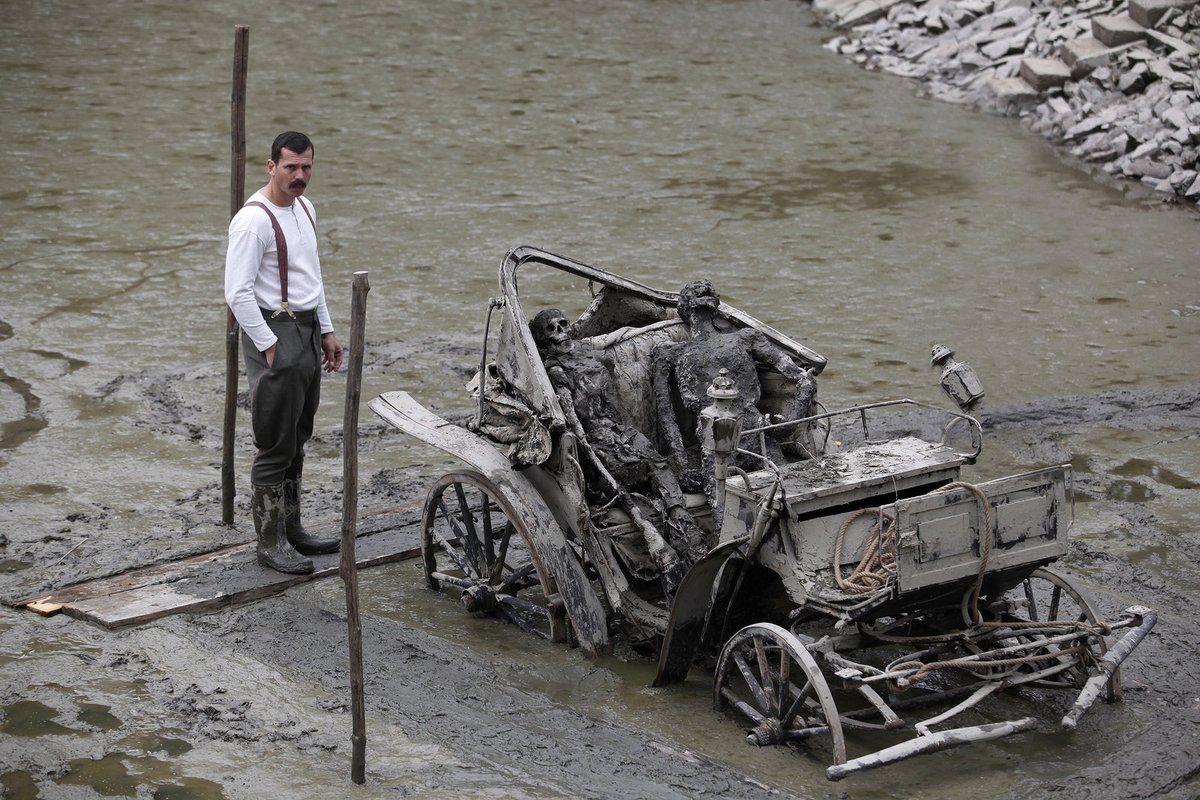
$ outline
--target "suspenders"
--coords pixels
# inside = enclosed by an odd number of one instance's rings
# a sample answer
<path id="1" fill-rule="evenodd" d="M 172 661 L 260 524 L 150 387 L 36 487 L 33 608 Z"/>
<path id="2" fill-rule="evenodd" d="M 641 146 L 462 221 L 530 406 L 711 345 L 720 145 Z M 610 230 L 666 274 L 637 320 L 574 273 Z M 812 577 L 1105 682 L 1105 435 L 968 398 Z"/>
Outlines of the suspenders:
<path id="1" fill-rule="evenodd" d="M 286 238 L 276 217 L 266 205 L 261 202 L 252 200 L 244 205 L 249 206 L 255 206 L 261 208 L 267 215 L 273 227 L 277 248 L 281 293 L 281 307 L 272 314 L 272 320 L 284 311 L 294 319 L 295 315 L 288 306 L 288 293 L 287 274 L 288 262 Z M 311 224 L 316 235 L 315 221 L 306 205 L 300 198 L 296 198 L 296 202 L 300 204 Z"/>

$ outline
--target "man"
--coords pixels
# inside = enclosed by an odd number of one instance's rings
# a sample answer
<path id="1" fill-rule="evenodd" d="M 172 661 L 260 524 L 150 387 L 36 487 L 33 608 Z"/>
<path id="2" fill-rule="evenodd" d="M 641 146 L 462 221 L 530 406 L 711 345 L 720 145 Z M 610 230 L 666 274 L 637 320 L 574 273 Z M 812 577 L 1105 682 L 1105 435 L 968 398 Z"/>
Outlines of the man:
<path id="1" fill-rule="evenodd" d="M 628 510 L 641 529 L 651 555 L 670 585 L 678 582 L 684 569 L 707 553 L 707 542 L 687 511 L 682 491 L 666 460 L 645 436 L 630 423 L 615 402 L 617 391 L 608 366 L 584 347 L 578 347 L 569 334 L 569 324 L 561 310 L 547 309 L 538 313 L 529 324 L 534 340 L 572 431 L 579 435 L 614 482 L 609 490 L 626 500 L 629 491 L 651 486 L 661 499 L 666 511 L 667 530 L 672 542 L 668 543 L 653 527 L 643 522 L 632 503 Z M 681 554 L 685 563 L 679 564 Z"/>
<path id="2" fill-rule="evenodd" d="M 257 450 L 251 473 L 252 511 L 257 537 L 257 562 L 286 574 L 313 572 L 312 554 L 336 552 L 340 543 L 337 538 L 322 539 L 309 534 L 301 524 L 299 503 L 305 442 L 310 438 L 320 395 L 321 367 L 330 372 L 340 369 L 343 355 L 327 310 L 317 246 L 315 212 L 310 201 L 301 198 L 311 178 L 314 146 L 303 133 L 288 131 L 276 137 L 266 164 L 269 180 L 234 217 L 229 226 L 225 276 L 225 298 L 239 324 L 248 381 L 253 435 Z"/>
<path id="3" fill-rule="evenodd" d="M 703 438 L 699 428 L 702 410 L 712 402 L 706 392 L 721 369 L 725 369 L 736 385 L 743 432 L 768 423 L 757 406 L 762 392 L 757 370 L 760 364 L 781 374 L 794 388 L 783 418 L 798 419 L 812 414 L 817 386 L 810 372 L 796 363 L 789 355 L 754 328 L 732 329 L 719 316 L 720 294 L 709 280 L 696 280 L 685 285 L 678 296 L 678 314 L 688 327 L 689 340 L 663 346 L 654 353 L 656 366 L 655 385 L 661 435 L 671 453 L 682 484 L 690 488 L 702 488 L 712 497 L 711 465 L 693 447 Z M 784 429 L 782 436 L 791 438 L 785 443 L 766 437 L 767 455 L 774 459 L 785 453 L 792 456 L 811 457 L 815 450 L 808 427 Z M 742 462 L 747 469 L 761 469 L 762 461 L 750 460 Z"/>

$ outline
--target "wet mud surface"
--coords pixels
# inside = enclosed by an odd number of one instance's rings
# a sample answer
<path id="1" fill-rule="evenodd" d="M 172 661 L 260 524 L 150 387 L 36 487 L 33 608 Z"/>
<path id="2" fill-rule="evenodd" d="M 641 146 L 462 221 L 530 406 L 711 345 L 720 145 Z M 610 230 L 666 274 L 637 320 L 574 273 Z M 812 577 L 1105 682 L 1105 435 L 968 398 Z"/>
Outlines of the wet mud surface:
<path id="1" fill-rule="evenodd" d="M 719 727 L 736 756 L 702 754 L 694 736 L 571 702 L 575 691 L 594 697 L 628 690 L 632 678 L 609 661 L 593 664 L 576 651 L 530 639 L 514 629 L 475 638 L 445 625 L 476 625 L 456 610 L 430 615 L 424 604 L 387 613 L 376 569 L 363 572 L 368 753 L 366 797 L 909 797 L 922 770 L 933 770 L 922 796 L 1186 798 L 1200 791 L 1200 635 L 1193 620 L 1200 588 L 1200 534 L 1157 518 L 1150 494 L 1180 492 L 1172 507 L 1195 507 L 1195 466 L 1132 452 L 1121 464 L 1091 463 L 1085 454 L 1088 437 L 1130 436 L 1140 449 L 1162 444 L 1186 463 L 1200 439 L 1200 384 L 1159 390 L 1114 392 L 983 410 L 988 447 L 1008 461 L 996 470 L 1068 462 L 1075 464 L 1077 502 L 1088 507 L 1061 570 L 1081 580 L 1109 616 L 1136 602 L 1156 609 L 1161 622 L 1124 667 L 1125 703 L 1092 710 L 1076 734 L 1028 733 L 1029 744 L 990 746 L 964 763 L 986 765 L 1010 777 L 972 788 L 957 771 L 958 755 L 940 754 L 831 785 L 822 778 L 823 754 L 783 753 L 797 763 L 793 775 L 779 777 L 779 756 L 739 752 L 737 727 L 712 715 L 691 720 L 698 730 Z M 60 616 L 44 619 L 8 607 L 0 612 L 0 653 L 26 653 L 1 665 L 0 782 L 12 796 L 256 797 L 267 786 L 275 796 L 334 796 L 346 788 L 350 757 L 346 625 L 340 580 L 302 586 L 251 604 L 200 616 L 180 616 L 113 633 Z M 0 583 L 6 603 L 63 585 L 65 576 L 92 578 L 249 540 L 246 508 L 238 506 L 239 529 L 218 526 L 220 486 L 213 482 L 165 507 L 135 509 L 148 523 L 134 532 L 114 523 L 107 508 L 5 530 Z M 213 364 L 168 372 L 129 374 L 96 389 L 97 396 L 130 404 L 121 424 L 194 445 L 219 462 L 221 379 Z M 388 460 L 402 440 L 364 408 L 360 446 L 360 514 L 419 500 L 439 466 L 431 457 Z M 418 349 L 444 365 L 446 384 L 461 384 L 473 369 L 474 347 L 467 340 L 435 338 L 412 343 L 367 343 L 367 379 L 387 374 Z M 340 511 L 340 430 L 325 428 L 310 445 L 309 508 Z M 933 422 L 918 414 L 887 419 L 894 432 L 931 433 Z M 388 566 L 386 581 L 418 581 L 417 570 Z M 680 698 L 668 691 L 647 697 L 644 713 Z M 83 532 L 104 540 L 105 547 L 70 549 Z M 438 413 L 461 419 L 470 409 L 434 403 Z M 337 524 L 335 512 L 313 514 L 323 524 Z M 403 606 L 422 592 L 417 586 L 393 605 Z M 554 691 L 538 690 L 542 669 Z M 692 700 L 708 690 L 691 686 Z"/>

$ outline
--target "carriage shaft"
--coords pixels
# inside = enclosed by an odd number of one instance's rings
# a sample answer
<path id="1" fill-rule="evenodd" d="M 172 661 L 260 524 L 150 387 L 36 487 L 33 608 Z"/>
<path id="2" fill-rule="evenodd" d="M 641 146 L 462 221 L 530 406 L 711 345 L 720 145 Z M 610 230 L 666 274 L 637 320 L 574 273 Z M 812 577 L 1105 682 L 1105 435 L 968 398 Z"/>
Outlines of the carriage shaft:
<path id="1" fill-rule="evenodd" d="M 1143 607 L 1132 607 L 1126 612 L 1135 616 L 1139 621 L 1139 625 L 1125 633 L 1099 661 L 1097 665 L 1099 673 L 1088 680 L 1075 702 L 1072 709 L 1062 720 L 1062 726 L 1069 730 L 1075 729 L 1080 719 L 1092 705 L 1128 655 L 1137 647 L 1157 622 L 1157 614 Z"/>
<path id="2" fill-rule="evenodd" d="M 889 765 L 916 756 L 936 752 L 956 746 L 999 738 L 1032 729 L 1037 726 L 1034 717 L 1027 717 L 1022 719 L 954 729 L 921 736 L 848 761 L 843 764 L 830 766 L 826 770 L 826 777 L 834 782 L 854 773 Z"/>

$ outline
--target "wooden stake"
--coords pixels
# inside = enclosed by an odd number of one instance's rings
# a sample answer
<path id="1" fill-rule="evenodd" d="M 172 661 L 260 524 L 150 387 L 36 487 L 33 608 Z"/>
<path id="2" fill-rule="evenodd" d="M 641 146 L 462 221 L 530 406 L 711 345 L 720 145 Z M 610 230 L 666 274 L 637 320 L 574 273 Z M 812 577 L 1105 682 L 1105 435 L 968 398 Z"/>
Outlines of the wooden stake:
<path id="1" fill-rule="evenodd" d="M 232 96 L 231 101 L 231 140 L 232 146 L 230 219 L 240 210 L 245 198 L 245 163 L 246 159 L 245 128 L 246 89 L 248 66 L 249 26 L 237 25 L 235 31 Z M 224 412 L 222 465 L 221 472 L 222 494 L 222 523 L 233 526 L 234 482 L 234 441 L 239 363 L 239 328 L 231 309 L 226 310 L 226 390 Z"/>
<path id="2" fill-rule="evenodd" d="M 355 539 L 357 524 L 358 478 L 358 419 L 365 334 L 366 300 L 369 290 L 368 271 L 359 271 L 353 277 L 350 341 L 348 345 L 349 358 L 343 430 L 343 515 L 340 571 L 345 585 L 349 634 L 351 698 L 353 719 L 351 780 L 357 784 L 365 783 L 365 751 L 366 741 L 364 685 L 362 650 L 362 630 L 358 604 L 358 578 L 355 554 Z"/>

